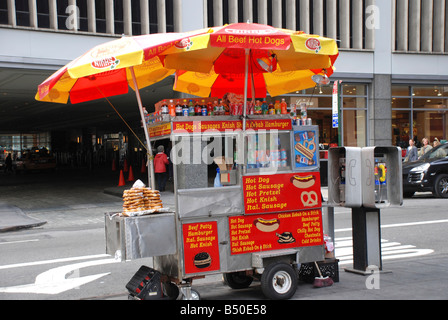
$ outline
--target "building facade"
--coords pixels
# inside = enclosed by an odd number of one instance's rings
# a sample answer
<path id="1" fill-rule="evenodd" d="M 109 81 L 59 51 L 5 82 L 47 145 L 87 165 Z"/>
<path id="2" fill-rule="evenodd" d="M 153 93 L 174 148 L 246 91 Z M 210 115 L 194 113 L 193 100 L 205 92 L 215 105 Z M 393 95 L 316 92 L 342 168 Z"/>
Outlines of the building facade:
<path id="1" fill-rule="evenodd" d="M 409 139 L 420 141 L 424 136 L 433 141 L 436 137 L 440 140 L 447 138 L 448 121 L 448 0 L 220 0 L 5 0 L 0 2 L 0 35 L 5 43 L 12 43 L 19 37 L 32 38 L 37 40 L 0 47 L 0 70 L 43 70 L 50 73 L 81 54 L 93 45 L 124 35 L 136 35 L 164 32 L 180 32 L 221 25 L 228 23 L 249 21 L 316 34 L 336 39 L 340 50 L 340 55 L 335 65 L 336 71 L 330 80 L 342 80 L 341 104 L 342 108 L 342 141 L 345 146 L 396 145 L 407 147 Z M 309 115 L 320 128 L 321 143 L 337 142 L 338 129 L 332 128 L 332 85 L 313 88 L 270 99 L 286 98 L 290 103 L 307 102 Z M 59 41 L 66 45 L 55 47 L 44 44 Z"/>

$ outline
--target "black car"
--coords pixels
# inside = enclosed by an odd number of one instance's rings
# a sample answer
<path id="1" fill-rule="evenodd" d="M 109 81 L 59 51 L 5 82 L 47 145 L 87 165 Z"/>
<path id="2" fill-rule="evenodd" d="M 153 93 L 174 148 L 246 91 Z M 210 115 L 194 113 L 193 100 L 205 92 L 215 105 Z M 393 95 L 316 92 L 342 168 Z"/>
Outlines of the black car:
<path id="1" fill-rule="evenodd" d="M 407 162 L 403 163 L 403 193 L 405 197 L 411 197 L 416 192 L 430 191 L 437 197 L 448 198 L 448 143 L 440 145 L 432 149 L 418 160 L 413 162 Z"/>

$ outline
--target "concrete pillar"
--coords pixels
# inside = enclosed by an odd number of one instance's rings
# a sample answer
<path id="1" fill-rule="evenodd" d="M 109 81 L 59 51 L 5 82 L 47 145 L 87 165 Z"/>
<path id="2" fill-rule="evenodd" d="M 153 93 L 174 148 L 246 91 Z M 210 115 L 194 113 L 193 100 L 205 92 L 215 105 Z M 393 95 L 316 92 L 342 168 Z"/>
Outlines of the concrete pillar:
<path id="1" fill-rule="evenodd" d="M 309 0 L 303 0 L 301 1 L 300 2 L 300 29 L 306 33 L 310 33 L 310 5 Z"/>
<path id="2" fill-rule="evenodd" d="M 348 0 L 340 0 L 339 5 L 339 19 L 340 41 L 340 47 L 343 48 L 350 48 L 350 1 Z"/>
<path id="3" fill-rule="evenodd" d="M 313 0 L 313 33 L 322 36 L 324 35 L 324 15 L 323 0 Z"/>
<path id="4" fill-rule="evenodd" d="M 213 0 L 213 12 L 214 26 L 219 26 L 223 25 L 223 5 L 222 0 Z"/>
<path id="5" fill-rule="evenodd" d="M 286 27 L 287 29 L 296 30 L 296 1 L 294 0 L 286 0 Z"/>
<path id="6" fill-rule="evenodd" d="M 166 8 L 165 1 L 163 0 L 157 0 L 157 9 L 158 29 L 158 33 L 165 33 L 166 31 Z"/>
<path id="7" fill-rule="evenodd" d="M 420 26 L 421 22 L 420 18 L 421 14 L 421 4 L 420 0 L 409 0 L 409 51 L 420 51 Z"/>
<path id="8" fill-rule="evenodd" d="M 243 21 L 253 23 L 253 9 L 252 0 L 244 0 L 243 5 Z"/>
<path id="9" fill-rule="evenodd" d="M 230 0 L 228 1 L 229 13 L 229 23 L 237 23 L 238 21 L 238 0 Z"/>
<path id="10" fill-rule="evenodd" d="M 335 39 L 337 38 L 337 2 L 335 1 L 327 1 L 326 4 L 326 17 L 327 21 L 326 36 L 330 38 Z"/>
<path id="11" fill-rule="evenodd" d="M 93 0 L 91 0 L 87 2 L 88 7 L 87 9 L 88 27 L 88 31 L 92 33 L 96 33 L 96 14 L 95 1 Z"/>
<path id="12" fill-rule="evenodd" d="M 372 90 L 370 90 L 369 103 L 369 127 L 370 131 L 369 138 L 369 146 L 382 145 L 394 145 L 392 138 L 392 131 L 391 90 L 391 74 L 375 74 L 373 79 Z"/>
<path id="13" fill-rule="evenodd" d="M 35 28 L 39 27 L 38 26 L 37 13 L 37 7 L 36 0 L 28 0 L 29 18 L 30 27 Z"/>
<path id="14" fill-rule="evenodd" d="M 364 48 L 367 49 L 373 50 L 375 47 L 375 25 L 370 24 L 372 23 L 367 23 L 367 21 L 366 20 L 365 27 L 365 41 Z M 366 6 L 364 10 L 367 15 L 367 11 L 369 11 L 368 15 L 369 14 L 372 15 L 371 9 L 376 9 L 375 4 L 375 0 L 366 0 L 365 2 L 365 6 Z M 376 18 L 379 19 L 378 14 L 380 14 L 379 12 L 376 17 L 372 17 L 375 19 Z"/>
<path id="15" fill-rule="evenodd" d="M 397 16 L 395 25 L 396 27 L 396 40 L 397 44 L 395 49 L 398 51 L 408 51 L 408 11 L 409 9 L 408 0 L 397 0 L 397 4 L 396 15 Z"/>
<path id="16" fill-rule="evenodd" d="M 433 0 L 425 0 L 422 6 L 421 30 L 421 51 L 426 52 L 432 52 L 433 32 L 432 18 L 433 14 Z"/>
<path id="17" fill-rule="evenodd" d="M 123 18 L 124 34 L 127 35 L 132 35 L 132 15 L 131 4 L 131 0 L 123 0 Z"/>
<path id="18" fill-rule="evenodd" d="M 445 40 L 444 28 L 445 28 L 445 0 L 434 0 L 434 19 L 433 42 L 433 51 L 439 53 L 444 52 Z"/>
<path id="19" fill-rule="evenodd" d="M 267 8 L 267 0 L 259 0 L 258 3 L 258 23 L 262 24 L 266 24 L 268 23 Z"/>
<path id="20" fill-rule="evenodd" d="M 282 26 L 282 1 L 273 1 L 272 4 L 272 26 L 274 27 L 281 28 Z"/>
<path id="21" fill-rule="evenodd" d="M 57 7 L 56 0 L 49 0 L 49 16 L 50 28 L 54 30 L 56 30 L 58 29 L 57 12 Z"/>
<path id="22" fill-rule="evenodd" d="M 150 34 L 150 25 L 149 6 L 149 0 L 140 0 L 140 9 L 141 29 L 141 34 Z"/>
<path id="23" fill-rule="evenodd" d="M 173 16 L 174 32 L 182 32 L 182 21 L 183 23 L 182 16 L 182 0 L 173 0 Z"/>
<path id="24" fill-rule="evenodd" d="M 15 0 L 7 0 L 8 16 L 8 24 L 11 26 L 16 27 L 17 23 L 16 15 L 16 11 Z"/>
<path id="25" fill-rule="evenodd" d="M 363 45 L 363 29 L 364 25 L 363 16 L 363 2 L 361 1 L 353 1 L 352 4 L 352 14 L 351 18 L 352 22 L 352 46 L 350 46 L 354 49 L 362 49 Z"/>
<path id="26" fill-rule="evenodd" d="M 106 33 L 113 34 L 115 33 L 114 20 L 114 1 L 112 0 L 105 0 L 106 8 Z"/>

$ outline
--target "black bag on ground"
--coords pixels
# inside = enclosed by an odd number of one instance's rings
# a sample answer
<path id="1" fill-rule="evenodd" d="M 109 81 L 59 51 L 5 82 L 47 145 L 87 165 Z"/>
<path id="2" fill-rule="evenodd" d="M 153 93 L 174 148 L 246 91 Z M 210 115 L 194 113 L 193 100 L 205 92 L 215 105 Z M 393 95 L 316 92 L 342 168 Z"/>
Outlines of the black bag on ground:
<path id="1" fill-rule="evenodd" d="M 159 299 L 163 298 L 163 294 L 161 282 L 161 273 L 149 267 L 145 266 L 141 266 L 139 269 L 127 284 L 126 288 L 131 296 L 137 299 L 146 300 Z"/>

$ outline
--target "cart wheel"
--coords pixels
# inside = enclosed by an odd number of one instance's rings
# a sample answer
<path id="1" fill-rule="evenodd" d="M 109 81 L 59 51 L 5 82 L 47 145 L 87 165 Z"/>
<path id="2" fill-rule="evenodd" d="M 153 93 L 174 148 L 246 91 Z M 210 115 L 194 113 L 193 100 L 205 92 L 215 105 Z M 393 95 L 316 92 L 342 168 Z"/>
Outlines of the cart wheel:
<path id="1" fill-rule="evenodd" d="M 189 298 L 184 292 L 182 295 L 182 300 L 200 300 L 200 296 L 199 292 L 193 289 L 190 289 L 190 291 Z"/>
<path id="2" fill-rule="evenodd" d="M 277 300 L 284 299 L 288 299 L 292 297 L 297 289 L 297 285 L 298 281 L 296 272 L 291 265 L 284 263 L 272 263 L 266 267 L 262 275 L 261 280 L 261 287 L 264 294 L 268 298 Z"/>
<path id="3" fill-rule="evenodd" d="M 230 273 L 223 273 L 224 283 L 233 289 L 241 289 L 249 287 L 253 280 L 253 278 L 249 276 L 248 276 L 243 272 L 234 272 Z"/>

